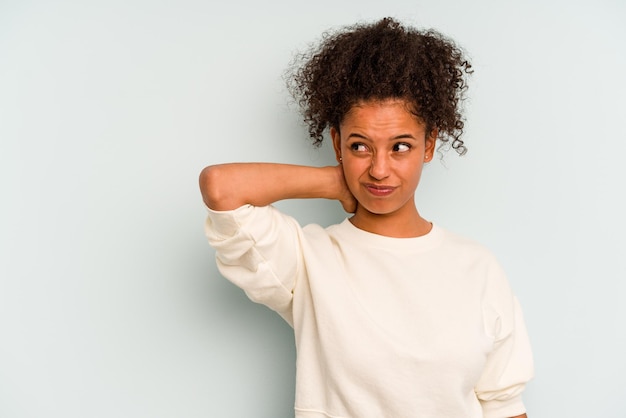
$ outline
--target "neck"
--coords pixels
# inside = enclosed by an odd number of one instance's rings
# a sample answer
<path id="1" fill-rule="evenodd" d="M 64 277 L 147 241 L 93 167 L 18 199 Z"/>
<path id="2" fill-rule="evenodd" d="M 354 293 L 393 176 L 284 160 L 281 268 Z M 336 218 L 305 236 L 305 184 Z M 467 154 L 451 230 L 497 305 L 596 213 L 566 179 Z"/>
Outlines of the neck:
<path id="1" fill-rule="evenodd" d="M 380 235 L 396 238 L 409 238 L 423 236 L 430 232 L 432 228 L 432 224 L 420 216 L 414 205 L 407 207 L 396 212 L 387 214 L 378 214 L 370 212 L 360 205 L 354 215 L 350 220 L 353 225 L 362 230 Z"/>

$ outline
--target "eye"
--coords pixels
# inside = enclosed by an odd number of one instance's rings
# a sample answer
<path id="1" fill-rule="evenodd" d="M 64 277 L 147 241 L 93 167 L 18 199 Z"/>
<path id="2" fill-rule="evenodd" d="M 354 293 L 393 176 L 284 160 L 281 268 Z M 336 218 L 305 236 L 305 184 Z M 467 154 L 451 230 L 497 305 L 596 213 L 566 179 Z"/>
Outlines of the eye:
<path id="1" fill-rule="evenodd" d="M 356 142 L 350 145 L 351 150 L 358 152 L 366 152 L 367 150 L 367 148 L 365 144 Z"/>
<path id="2" fill-rule="evenodd" d="M 410 150 L 411 149 L 411 145 L 406 143 L 395 143 L 393 147 L 393 151 L 398 152 L 406 152 Z"/>

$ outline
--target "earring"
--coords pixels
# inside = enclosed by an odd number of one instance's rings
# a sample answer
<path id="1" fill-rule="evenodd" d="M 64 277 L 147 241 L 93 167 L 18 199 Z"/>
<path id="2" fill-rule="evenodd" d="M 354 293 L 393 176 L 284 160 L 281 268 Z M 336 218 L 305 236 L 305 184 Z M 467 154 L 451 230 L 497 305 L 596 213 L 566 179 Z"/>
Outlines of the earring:
<path id="1" fill-rule="evenodd" d="M 340 155 L 339 159 L 338 163 L 339 161 L 339 164 L 342 164 L 342 158 Z"/>

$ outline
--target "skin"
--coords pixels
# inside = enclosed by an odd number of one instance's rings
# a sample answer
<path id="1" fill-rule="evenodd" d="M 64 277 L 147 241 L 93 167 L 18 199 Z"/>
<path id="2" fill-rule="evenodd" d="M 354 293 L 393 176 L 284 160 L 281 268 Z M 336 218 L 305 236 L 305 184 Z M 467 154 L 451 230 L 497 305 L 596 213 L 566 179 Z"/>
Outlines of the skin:
<path id="1" fill-rule="evenodd" d="M 409 111 L 405 102 L 400 100 L 379 101 L 360 103 L 354 106 L 344 118 L 339 128 L 330 128 L 337 160 L 342 164 L 345 180 L 350 191 L 358 203 L 355 214 L 351 219 L 352 223 L 361 229 L 378 234 L 393 237 L 414 237 L 423 235 L 429 232 L 432 225 L 418 214 L 414 199 L 415 191 L 419 183 L 424 162 L 432 159 L 437 135 L 436 129 L 427 134 L 425 124 Z"/>
<path id="2" fill-rule="evenodd" d="M 331 135 L 339 166 L 317 167 L 264 163 L 238 163 L 207 166 L 200 175 L 200 187 L 205 204 L 211 209 L 221 211 L 232 210 L 247 204 L 258 206 L 268 205 L 283 199 L 302 198 L 325 198 L 339 201 L 347 212 L 354 213 L 350 220 L 357 227 L 370 232 L 392 237 L 416 237 L 428 233 L 433 226 L 420 216 L 415 205 L 414 198 L 424 163 L 432 159 L 437 135 L 436 130 L 427 133 L 424 123 L 409 111 L 405 101 L 391 100 L 362 102 L 354 106 L 338 127 L 331 128 Z M 512 418 L 527 418 L 525 413 Z"/>
<path id="3" fill-rule="evenodd" d="M 211 209 L 219 211 L 233 210 L 246 204 L 257 206 L 264 206 L 283 199 L 306 198 L 326 198 L 340 201 L 347 212 L 354 212 L 356 208 L 356 201 L 346 186 L 341 167 L 314 167 L 282 164 L 262 163 L 234 163 L 209 166 L 202 170 L 200 177 L 200 186 L 204 202 Z"/>
<path id="4" fill-rule="evenodd" d="M 232 210 L 246 204 L 258 206 L 268 205 L 282 199 L 303 198 L 322 198 L 338 200 L 347 212 L 354 213 L 351 222 L 363 230 L 391 237 L 413 237 L 427 234 L 432 225 L 420 216 L 415 206 L 414 197 L 424 162 L 432 159 L 436 140 L 436 130 L 426 134 L 425 126 L 416 116 L 409 112 L 405 102 L 397 99 L 359 103 L 347 114 L 340 126 L 331 128 L 331 134 L 339 165 L 334 167 L 314 167 L 279 164 L 255 163 L 214 165 L 205 168 L 200 175 L 200 186 L 205 203 L 213 210 Z"/>

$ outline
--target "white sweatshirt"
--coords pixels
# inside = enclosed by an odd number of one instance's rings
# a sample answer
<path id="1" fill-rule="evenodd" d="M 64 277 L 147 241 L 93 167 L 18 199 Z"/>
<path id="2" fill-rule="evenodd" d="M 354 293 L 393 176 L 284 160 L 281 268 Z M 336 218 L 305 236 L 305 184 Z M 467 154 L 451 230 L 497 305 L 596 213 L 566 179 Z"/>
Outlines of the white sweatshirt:
<path id="1" fill-rule="evenodd" d="M 271 207 L 255 207 L 247 205 L 232 211 L 209 211 L 205 229 L 210 243 L 215 248 L 218 266 L 223 275 L 243 289 L 253 301 L 264 304 L 276 311 L 294 328 L 297 352 L 295 416 L 299 418 L 327 417 L 386 418 L 505 418 L 525 413 L 520 394 L 533 372 L 532 355 L 520 308 L 500 267 L 490 252 L 483 247 L 434 225 L 430 233 L 418 238 L 389 238 L 357 229 L 348 220 L 325 229 L 317 225 L 300 226 L 295 220 Z"/>

